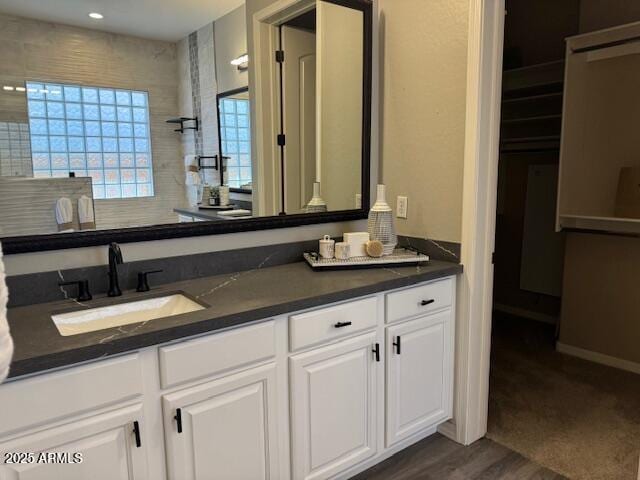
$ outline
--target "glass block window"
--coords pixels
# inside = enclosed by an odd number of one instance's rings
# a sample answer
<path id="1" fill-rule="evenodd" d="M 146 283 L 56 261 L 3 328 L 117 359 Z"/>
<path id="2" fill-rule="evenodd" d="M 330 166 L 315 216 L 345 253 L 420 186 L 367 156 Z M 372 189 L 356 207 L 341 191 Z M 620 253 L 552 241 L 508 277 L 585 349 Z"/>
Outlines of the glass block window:
<path id="1" fill-rule="evenodd" d="M 92 176 L 94 199 L 104 199 L 144 197 L 154 196 L 149 119 L 148 94 L 144 92 L 85 86 L 27 82 L 27 91 L 29 122 L 34 177 L 67 177 L 71 171 L 77 176 Z"/>
<path id="2" fill-rule="evenodd" d="M 27 123 L 7 122 L 0 122 L 0 176 L 32 176 L 32 163 L 29 136 L 29 127 Z"/>
<path id="3" fill-rule="evenodd" d="M 220 102 L 220 136 L 223 155 L 230 157 L 226 162 L 226 184 L 233 188 L 251 188 L 252 176 L 251 165 L 249 103 L 249 99 L 223 98 Z"/>

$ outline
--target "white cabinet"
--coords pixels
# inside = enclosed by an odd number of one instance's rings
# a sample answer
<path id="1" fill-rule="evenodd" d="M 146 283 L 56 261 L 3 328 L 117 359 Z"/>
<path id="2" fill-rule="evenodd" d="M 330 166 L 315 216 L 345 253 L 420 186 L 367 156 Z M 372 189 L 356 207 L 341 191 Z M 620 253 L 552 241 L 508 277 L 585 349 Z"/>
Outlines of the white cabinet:
<path id="1" fill-rule="evenodd" d="M 165 345 L 151 347 L 131 354 L 9 382 L 0 386 L 0 452 L 82 453 L 82 464 L 3 464 L 0 457 L 0 480 L 96 480 L 219 480 L 317 480 L 352 476 L 434 431 L 435 427 L 451 417 L 454 334 L 455 278 L 451 277 L 292 314 Z M 137 443 L 135 424 L 141 439 Z"/>
<path id="2" fill-rule="evenodd" d="M 292 460 L 293 467 L 292 478 L 299 480 L 331 477 L 376 454 L 377 370 L 382 364 L 380 354 L 376 359 L 377 334 L 373 332 L 290 357 Z"/>
<path id="3" fill-rule="evenodd" d="M 163 396 L 163 405 L 169 478 L 177 480 L 201 479 L 206 480 L 253 480 L 282 478 L 279 471 L 277 434 L 278 430 L 275 386 L 276 382 L 276 367 L 274 363 L 265 365 Z"/>
<path id="4" fill-rule="evenodd" d="M 441 312 L 387 328 L 386 340 L 387 360 L 387 389 L 386 446 L 388 447 L 424 429 L 437 425 L 451 416 L 453 357 L 453 343 L 451 310 Z"/>
<path id="5" fill-rule="evenodd" d="M 55 427 L 45 429 L 18 439 L 0 444 L 3 462 L 0 468 L 0 480 L 48 480 L 53 479 L 76 480 L 140 480 L 147 479 L 147 443 L 152 440 L 144 435 L 144 424 L 141 405 L 134 405 Z M 25 463 L 10 464 L 5 456 L 11 452 L 34 456 L 32 457 L 7 457 L 13 460 L 21 460 Z M 68 463 L 53 463 L 54 454 L 68 455 Z M 83 460 L 78 464 L 74 457 L 74 453 L 81 454 Z M 141 441 L 136 442 L 135 426 Z"/>

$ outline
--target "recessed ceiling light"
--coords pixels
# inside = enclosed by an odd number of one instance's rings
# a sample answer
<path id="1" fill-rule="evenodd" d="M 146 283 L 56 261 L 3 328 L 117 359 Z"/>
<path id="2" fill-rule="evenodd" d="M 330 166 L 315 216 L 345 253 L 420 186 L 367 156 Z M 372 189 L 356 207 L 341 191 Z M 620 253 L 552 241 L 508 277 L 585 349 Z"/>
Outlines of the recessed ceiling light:
<path id="1" fill-rule="evenodd" d="M 5 85 L 4 87 L 3 85 L 3 90 L 8 91 L 13 91 L 14 89 L 14 87 L 13 86 L 9 86 Z"/>
<path id="2" fill-rule="evenodd" d="M 89 13 L 88 16 L 93 19 L 102 19 L 105 17 L 101 14 L 96 12 L 91 12 L 93 13 Z"/>
<path id="3" fill-rule="evenodd" d="M 15 87 L 15 90 L 19 92 L 25 92 L 26 90 L 26 88 L 24 87 Z"/>

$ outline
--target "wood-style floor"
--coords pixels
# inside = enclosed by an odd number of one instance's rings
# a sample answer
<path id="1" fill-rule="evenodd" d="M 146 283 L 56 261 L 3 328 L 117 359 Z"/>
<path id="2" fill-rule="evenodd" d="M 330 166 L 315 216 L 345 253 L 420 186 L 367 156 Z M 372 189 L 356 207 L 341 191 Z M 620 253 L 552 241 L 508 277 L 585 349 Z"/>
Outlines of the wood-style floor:
<path id="1" fill-rule="evenodd" d="M 513 451 L 488 439 L 483 439 L 466 448 L 446 438 L 439 434 L 435 434 L 394 455 L 385 461 L 356 476 L 351 480 L 499 480 L 560 480 L 566 478 L 538 465 Z"/>

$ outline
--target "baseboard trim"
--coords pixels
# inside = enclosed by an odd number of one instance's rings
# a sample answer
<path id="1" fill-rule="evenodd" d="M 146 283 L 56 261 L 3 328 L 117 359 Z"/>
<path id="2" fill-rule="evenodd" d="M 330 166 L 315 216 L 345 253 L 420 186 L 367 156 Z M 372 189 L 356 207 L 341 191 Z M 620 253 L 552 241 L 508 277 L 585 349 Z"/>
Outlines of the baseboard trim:
<path id="1" fill-rule="evenodd" d="M 586 360 L 638 374 L 640 374 L 640 363 L 637 363 L 600 353 L 565 344 L 560 342 L 556 342 L 556 349 L 558 352 L 573 356 Z"/>
<path id="2" fill-rule="evenodd" d="M 550 315 L 521 308 L 498 303 L 494 303 L 493 309 L 500 312 L 522 317 L 528 319 L 545 323 L 555 325 L 557 324 L 557 317 Z"/>
<path id="3" fill-rule="evenodd" d="M 452 419 L 438 426 L 438 432 L 444 436 L 458 443 L 462 443 L 457 439 L 457 429 L 455 424 Z"/>

